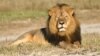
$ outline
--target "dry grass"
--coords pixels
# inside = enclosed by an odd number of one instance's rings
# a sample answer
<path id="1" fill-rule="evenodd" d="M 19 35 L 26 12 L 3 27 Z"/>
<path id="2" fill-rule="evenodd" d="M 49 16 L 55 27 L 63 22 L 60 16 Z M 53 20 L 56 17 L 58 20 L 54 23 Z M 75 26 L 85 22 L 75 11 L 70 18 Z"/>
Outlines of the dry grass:
<path id="1" fill-rule="evenodd" d="M 100 0 L 95 0 L 97 1 L 93 0 L 0 0 L 0 11 L 4 11 L 7 10 L 5 11 L 14 10 L 32 10 L 36 9 L 41 10 L 45 10 L 46 8 L 46 10 L 52 6 L 58 3 L 65 3 L 69 4 L 78 9 L 99 9 L 100 7 L 100 2 L 99 4 Z M 41 7 L 41 5 L 42 5 L 42 6 Z"/>
<path id="2" fill-rule="evenodd" d="M 83 39 L 82 37 L 83 42 L 82 42 L 84 47 L 92 49 L 90 48 L 94 48 L 98 51 L 100 51 L 100 46 L 99 48 L 100 44 L 100 35 L 97 33 L 90 33 L 92 34 L 88 33 L 86 33 L 82 35 Z"/>
<path id="3" fill-rule="evenodd" d="M 50 46 L 52 45 L 48 46 L 40 45 L 33 43 L 28 43 L 22 44 L 18 46 L 9 46 L 5 45 L 5 47 L 3 43 L 3 46 L 1 43 L 0 50 L 0 56 L 51 56 L 53 55 L 56 56 L 54 55 L 59 56 L 66 56 L 66 55 L 70 56 L 71 54 L 71 56 L 76 55 L 77 56 L 77 55 L 81 56 L 79 55 L 86 56 L 93 56 L 91 55 L 99 56 L 100 54 L 100 46 L 99 48 L 100 44 L 100 35 L 97 33 L 90 33 L 92 34 L 88 33 L 84 33 L 86 34 L 82 34 L 82 48 L 78 49 L 74 49 L 73 51 L 67 50 L 62 49 L 56 46 Z"/>
<path id="4" fill-rule="evenodd" d="M 77 10 L 75 11 L 76 15 L 76 18 L 80 20 L 81 23 L 86 23 L 84 24 L 89 23 L 89 24 L 92 23 L 94 24 L 95 23 L 100 23 L 100 15 L 99 17 L 100 13 L 100 10 Z"/>
<path id="5" fill-rule="evenodd" d="M 83 10 L 83 12 L 81 11 L 82 12 L 77 11 L 80 12 L 75 14 L 79 15 L 77 17 L 81 19 L 82 17 L 83 20 L 81 21 L 87 21 L 83 19 L 85 18 L 84 17 L 87 19 L 90 19 L 91 21 L 90 17 L 93 18 L 93 21 L 99 21 L 95 19 L 97 18 L 98 19 L 100 18 L 96 15 L 97 14 L 100 14 L 99 12 L 100 12 L 100 11 L 98 11 L 96 10 L 99 10 L 100 8 L 100 2 L 99 4 L 100 0 L 95 0 L 97 1 L 93 0 L 0 0 L 0 23 L 2 21 L 3 22 L 7 21 L 16 20 L 17 19 L 18 20 L 22 20 L 23 18 L 23 20 L 31 18 L 29 19 L 37 19 L 35 18 L 39 17 L 37 18 L 44 17 L 46 18 L 48 9 L 58 3 L 65 3 L 70 5 L 77 10 Z M 96 13 L 95 11 L 96 14 L 94 14 L 93 15 L 94 11 L 91 15 L 91 12 L 93 11 L 88 12 L 85 12 L 87 14 L 83 15 L 84 13 L 84 10 L 94 10 L 94 8 L 96 12 L 97 11 Z M 82 14 L 83 16 L 81 16 Z M 97 16 L 94 16 L 95 15 Z"/>

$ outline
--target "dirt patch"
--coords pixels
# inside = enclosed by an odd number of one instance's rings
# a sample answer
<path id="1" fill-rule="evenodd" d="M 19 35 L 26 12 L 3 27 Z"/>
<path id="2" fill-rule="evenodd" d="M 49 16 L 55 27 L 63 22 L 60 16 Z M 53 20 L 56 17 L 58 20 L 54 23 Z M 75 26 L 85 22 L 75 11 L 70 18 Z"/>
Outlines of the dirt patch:
<path id="1" fill-rule="evenodd" d="M 96 33 L 100 34 L 100 23 L 96 23 L 98 24 L 81 24 L 82 33 L 86 34 L 87 33 Z"/>

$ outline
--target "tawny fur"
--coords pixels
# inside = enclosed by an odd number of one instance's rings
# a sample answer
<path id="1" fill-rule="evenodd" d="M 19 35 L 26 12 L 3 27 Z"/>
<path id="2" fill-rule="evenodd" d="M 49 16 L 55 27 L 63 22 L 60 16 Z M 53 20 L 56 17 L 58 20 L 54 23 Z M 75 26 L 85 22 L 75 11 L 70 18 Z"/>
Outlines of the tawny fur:
<path id="1" fill-rule="evenodd" d="M 63 48 L 67 48 L 68 46 L 72 47 L 73 46 L 79 47 L 81 44 L 81 35 L 80 28 L 80 24 L 76 18 L 75 17 L 73 7 L 72 9 L 69 5 L 65 4 L 60 4 L 58 5 L 57 5 L 51 8 L 48 13 L 49 17 L 47 21 L 47 26 L 46 28 L 42 28 L 38 30 L 27 32 L 29 33 L 26 33 L 18 39 L 11 44 L 13 45 L 17 45 L 21 43 L 30 42 L 34 42 L 39 44 L 43 44 L 47 45 L 48 44 L 57 45 Z M 65 25 L 65 31 L 61 32 L 60 33 L 58 27 L 57 29 L 58 21 L 62 20 L 63 20 Z"/>

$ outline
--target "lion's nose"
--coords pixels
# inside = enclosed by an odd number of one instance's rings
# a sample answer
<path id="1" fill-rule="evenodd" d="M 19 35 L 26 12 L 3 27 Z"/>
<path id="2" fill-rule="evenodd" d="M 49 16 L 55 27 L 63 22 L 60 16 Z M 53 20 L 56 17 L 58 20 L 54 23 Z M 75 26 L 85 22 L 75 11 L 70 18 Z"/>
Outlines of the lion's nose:
<path id="1" fill-rule="evenodd" d="M 64 23 L 64 21 L 59 21 L 59 24 L 63 25 Z"/>

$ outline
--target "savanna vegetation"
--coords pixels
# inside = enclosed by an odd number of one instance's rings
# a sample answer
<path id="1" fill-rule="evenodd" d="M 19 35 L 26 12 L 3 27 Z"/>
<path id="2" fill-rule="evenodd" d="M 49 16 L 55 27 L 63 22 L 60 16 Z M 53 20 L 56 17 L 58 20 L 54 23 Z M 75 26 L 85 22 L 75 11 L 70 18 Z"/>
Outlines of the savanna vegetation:
<path id="1" fill-rule="evenodd" d="M 4 39 L 4 41 L 0 41 L 0 56 L 53 56 L 51 55 L 56 56 L 76 56 L 74 55 L 79 56 L 77 55 L 82 56 L 99 56 L 100 54 L 100 15 L 100 0 L 0 0 L 0 40 Z M 82 45 L 83 47 L 77 50 L 72 51 L 68 51 L 61 49 L 57 47 L 51 46 L 45 46 L 39 45 L 32 43 L 28 43 L 24 45 L 24 44 L 18 46 L 10 47 L 5 44 L 8 44 L 12 38 L 15 39 L 24 32 L 28 31 L 28 30 L 40 28 L 44 26 L 47 18 L 47 13 L 49 8 L 57 4 L 58 3 L 65 3 L 70 5 L 75 9 L 76 17 L 77 18 L 78 18 L 81 24 L 82 36 Z"/>
<path id="2" fill-rule="evenodd" d="M 95 0 L 97 1 L 93 0 L 0 0 L 0 21 L 10 20 L 23 19 L 32 18 L 47 17 L 44 15 L 48 15 L 47 14 L 48 9 L 58 3 L 65 3 L 70 5 L 77 10 L 90 9 L 90 10 L 93 9 L 99 10 L 100 8 L 100 2 L 99 4 L 100 0 Z"/>

